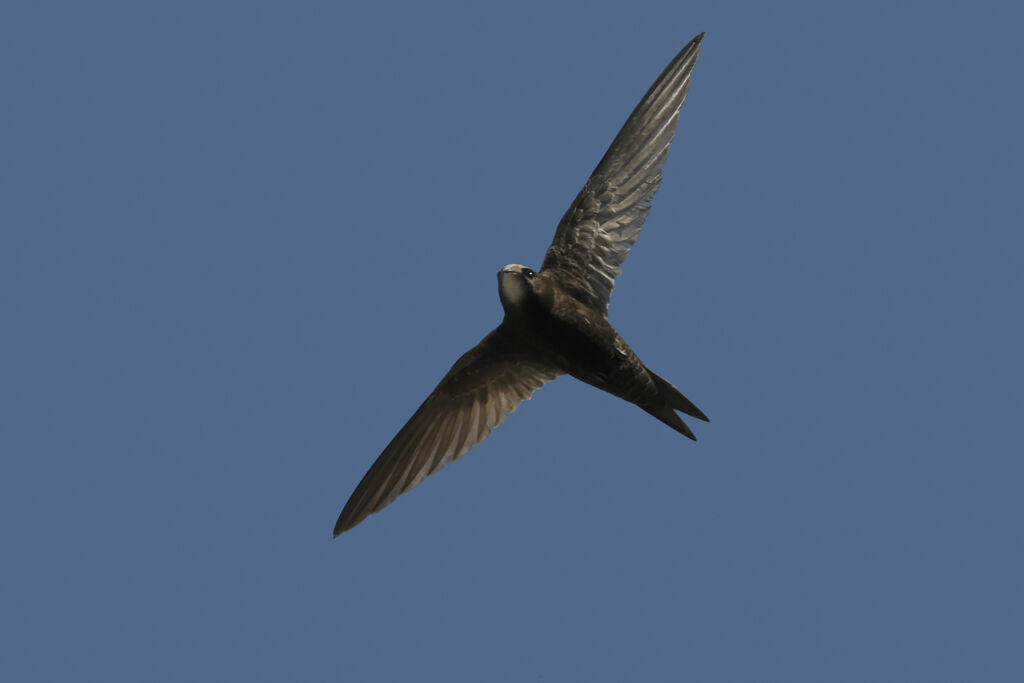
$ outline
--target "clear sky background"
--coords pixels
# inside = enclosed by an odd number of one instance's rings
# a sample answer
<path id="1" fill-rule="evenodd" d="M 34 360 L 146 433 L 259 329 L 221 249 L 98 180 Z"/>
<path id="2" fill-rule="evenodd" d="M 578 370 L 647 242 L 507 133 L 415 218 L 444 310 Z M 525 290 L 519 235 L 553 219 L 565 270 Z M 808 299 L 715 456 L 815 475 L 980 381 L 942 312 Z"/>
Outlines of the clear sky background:
<path id="1" fill-rule="evenodd" d="M 673 2 L 583 3 L 4 3 L 0 9 L 0 567 L 0 678 L 6 681 L 627 681 L 1024 681 L 1024 457 L 1022 80 L 1024 9 L 1012 2 Z M 692 443 L 636 408 L 565 377 L 542 389 L 480 447 L 338 540 L 330 538 L 335 518 L 362 474 L 455 359 L 501 320 L 495 272 L 509 261 L 538 266 L 560 217 L 643 92 L 673 55 L 700 30 L 707 33 L 659 197 L 613 295 L 610 319 L 647 364 L 683 389 L 711 418 Z"/>

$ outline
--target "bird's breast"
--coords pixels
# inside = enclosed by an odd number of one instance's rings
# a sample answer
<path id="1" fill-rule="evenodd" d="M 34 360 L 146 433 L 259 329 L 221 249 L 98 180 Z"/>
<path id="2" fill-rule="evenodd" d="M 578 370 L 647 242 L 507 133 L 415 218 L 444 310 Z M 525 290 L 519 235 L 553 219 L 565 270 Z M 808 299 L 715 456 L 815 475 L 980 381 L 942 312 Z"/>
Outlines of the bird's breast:
<path id="1" fill-rule="evenodd" d="M 614 366 L 622 361 L 624 352 L 629 353 L 628 348 L 604 317 L 557 289 L 545 287 L 535 287 L 534 294 L 521 309 L 524 314 L 517 319 L 519 328 L 530 340 L 531 345 L 557 359 L 562 371 L 578 376 L 585 375 L 601 376 L 613 370 Z"/>

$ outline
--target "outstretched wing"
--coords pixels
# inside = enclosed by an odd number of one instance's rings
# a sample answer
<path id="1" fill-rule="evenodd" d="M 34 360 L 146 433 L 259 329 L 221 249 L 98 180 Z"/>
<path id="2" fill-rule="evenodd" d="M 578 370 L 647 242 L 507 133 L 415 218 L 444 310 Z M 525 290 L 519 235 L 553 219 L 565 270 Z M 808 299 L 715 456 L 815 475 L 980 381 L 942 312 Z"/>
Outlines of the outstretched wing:
<path id="1" fill-rule="evenodd" d="M 504 327 L 500 325 L 457 361 L 434 390 L 384 450 L 361 481 L 343 509 L 334 529 L 334 537 L 353 527 L 371 514 L 377 512 L 444 466 L 458 459 L 489 436 L 492 428 L 498 425 L 539 387 L 563 373 L 518 350 Z"/>
<path id="2" fill-rule="evenodd" d="M 691 73 L 699 53 L 703 32 L 686 45 L 664 70 L 633 111 L 589 179 L 559 223 L 554 239 L 545 256 L 542 269 L 555 275 L 561 285 L 580 301 L 606 316 L 610 295 L 622 264 L 639 234 L 661 180 L 661 175 L 678 122 L 679 111 L 687 95 Z"/>

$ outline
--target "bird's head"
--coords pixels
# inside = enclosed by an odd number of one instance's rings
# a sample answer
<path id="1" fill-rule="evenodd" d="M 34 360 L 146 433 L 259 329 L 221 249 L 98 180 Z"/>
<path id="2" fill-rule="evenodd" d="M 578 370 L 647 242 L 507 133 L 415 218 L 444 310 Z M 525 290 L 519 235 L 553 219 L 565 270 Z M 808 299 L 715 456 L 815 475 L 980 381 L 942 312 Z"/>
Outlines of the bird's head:
<path id="1" fill-rule="evenodd" d="M 499 294 L 503 307 L 507 310 L 511 307 L 518 307 L 533 289 L 533 278 L 537 275 L 531 268 L 518 264 L 508 264 L 498 272 Z"/>

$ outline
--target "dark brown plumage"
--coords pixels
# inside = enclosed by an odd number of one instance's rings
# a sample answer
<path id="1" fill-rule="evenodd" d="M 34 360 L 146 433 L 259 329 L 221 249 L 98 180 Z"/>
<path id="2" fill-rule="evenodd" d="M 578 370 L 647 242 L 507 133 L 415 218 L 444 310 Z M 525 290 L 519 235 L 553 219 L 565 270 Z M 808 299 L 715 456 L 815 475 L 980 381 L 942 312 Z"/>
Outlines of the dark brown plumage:
<path id="1" fill-rule="evenodd" d="M 515 263 L 498 272 L 500 298 L 506 314 L 502 323 L 456 362 L 431 394 L 383 451 L 351 495 L 334 528 L 334 536 L 342 534 L 484 440 L 517 406 L 543 384 L 565 373 L 632 403 L 693 440 L 695 436 L 676 411 L 706 421 L 707 417 L 671 384 L 648 369 L 606 320 L 611 290 L 632 245 L 636 241 L 658 186 L 703 38 L 700 33 L 672 60 L 641 100 L 562 219 L 539 273 Z"/>

